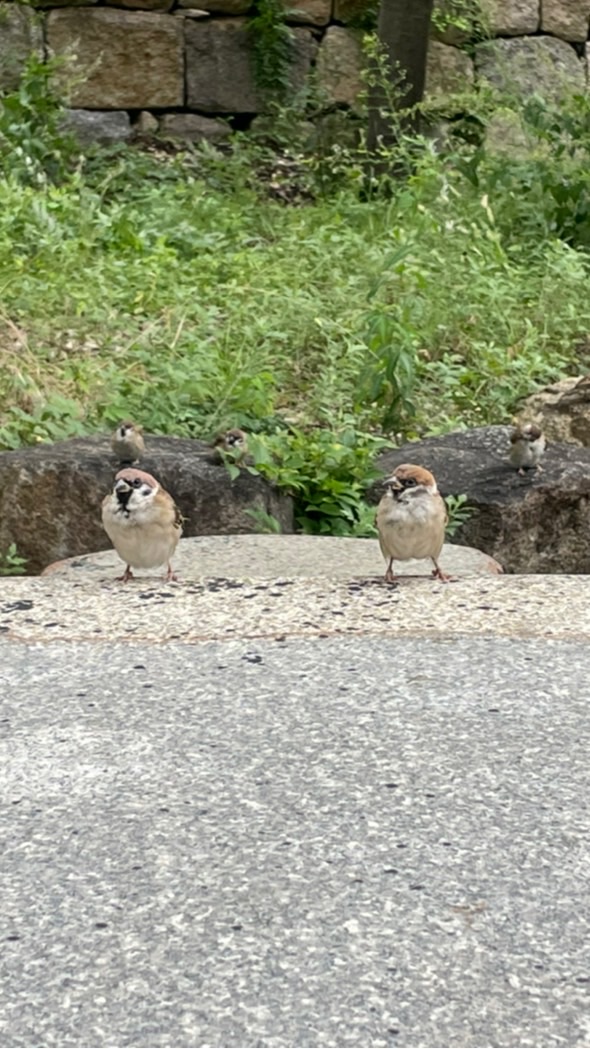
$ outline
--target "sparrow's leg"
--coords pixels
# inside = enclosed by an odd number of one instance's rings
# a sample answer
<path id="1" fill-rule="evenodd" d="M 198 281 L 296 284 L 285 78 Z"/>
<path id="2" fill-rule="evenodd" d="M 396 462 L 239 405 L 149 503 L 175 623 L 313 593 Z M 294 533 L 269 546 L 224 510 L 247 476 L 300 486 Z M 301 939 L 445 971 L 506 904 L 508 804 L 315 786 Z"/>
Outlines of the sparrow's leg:
<path id="1" fill-rule="evenodd" d="M 393 558 L 390 559 L 385 575 L 385 581 L 388 583 L 395 583 L 396 581 L 393 571 Z"/>
<path id="2" fill-rule="evenodd" d="M 173 570 L 171 565 L 169 561 L 167 568 L 167 574 L 165 578 L 166 582 L 174 581 L 178 581 L 178 577 L 173 571 Z"/>
<path id="3" fill-rule="evenodd" d="M 522 467 L 520 467 L 518 471 L 518 475 L 523 477 L 526 476 L 526 472 L 524 468 Z"/>
<path id="4" fill-rule="evenodd" d="M 134 578 L 133 574 L 129 565 L 127 565 L 124 573 L 121 577 L 116 577 L 116 581 L 120 581 L 124 583 Z"/>
<path id="5" fill-rule="evenodd" d="M 433 577 L 443 582 L 449 582 L 453 581 L 453 577 L 442 571 L 435 558 L 431 558 L 435 567 L 432 573 Z"/>
<path id="6" fill-rule="evenodd" d="M 543 470 L 544 468 L 539 464 L 536 465 L 536 470 L 539 472 L 543 472 Z"/>

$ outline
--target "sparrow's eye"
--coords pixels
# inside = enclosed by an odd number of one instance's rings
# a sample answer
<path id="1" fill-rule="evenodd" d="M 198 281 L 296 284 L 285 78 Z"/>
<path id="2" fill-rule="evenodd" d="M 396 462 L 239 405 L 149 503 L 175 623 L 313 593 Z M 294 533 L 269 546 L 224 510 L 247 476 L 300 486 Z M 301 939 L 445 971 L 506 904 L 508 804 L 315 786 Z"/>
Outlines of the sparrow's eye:
<path id="1" fill-rule="evenodd" d="M 407 477 L 409 478 L 405 478 L 402 482 L 403 483 L 405 487 L 412 487 L 416 485 L 416 480 L 412 477 Z"/>
<path id="2" fill-rule="evenodd" d="M 137 478 L 135 478 L 131 483 L 134 488 L 140 488 L 142 483 L 141 479 Z"/>

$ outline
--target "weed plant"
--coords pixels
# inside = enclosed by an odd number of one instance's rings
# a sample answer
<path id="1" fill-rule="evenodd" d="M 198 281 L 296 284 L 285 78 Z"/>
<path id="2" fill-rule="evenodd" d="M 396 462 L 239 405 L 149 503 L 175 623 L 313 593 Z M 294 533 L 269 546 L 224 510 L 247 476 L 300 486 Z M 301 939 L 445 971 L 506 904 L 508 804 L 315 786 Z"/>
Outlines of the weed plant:
<path id="1" fill-rule="evenodd" d="M 17 547 L 15 543 L 11 543 L 6 551 L 0 551 L 0 577 L 22 575 L 26 573 L 26 569 L 27 559 L 19 555 Z"/>

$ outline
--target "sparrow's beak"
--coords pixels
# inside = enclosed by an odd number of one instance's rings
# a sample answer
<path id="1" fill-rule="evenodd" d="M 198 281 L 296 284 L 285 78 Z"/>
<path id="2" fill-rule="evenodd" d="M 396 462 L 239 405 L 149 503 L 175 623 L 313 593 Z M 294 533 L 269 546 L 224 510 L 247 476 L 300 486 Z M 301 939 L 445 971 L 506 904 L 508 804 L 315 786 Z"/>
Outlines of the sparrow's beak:
<path id="1" fill-rule="evenodd" d="M 383 481 L 383 486 L 391 490 L 396 492 L 400 491 L 403 487 L 398 479 L 394 476 Z"/>
<path id="2" fill-rule="evenodd" d="M 114 489 L 118 502 L 124 507 L 125 507 L 129 499 L 131 492 L 131 488 L 124 479 L 120 479 L 115 483 Z"/>

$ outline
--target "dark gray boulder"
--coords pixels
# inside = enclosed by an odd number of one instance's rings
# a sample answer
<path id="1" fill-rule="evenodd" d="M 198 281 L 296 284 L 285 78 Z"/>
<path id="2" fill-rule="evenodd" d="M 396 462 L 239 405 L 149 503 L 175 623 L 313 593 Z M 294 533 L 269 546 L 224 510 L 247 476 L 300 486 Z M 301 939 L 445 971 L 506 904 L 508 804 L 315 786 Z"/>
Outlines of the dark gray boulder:
<path id="1" fill-rule="evenodd" d="M 62 124 L 63 128 L 75 136 L 81 146 L 101 145 L 105 146 L 120 142 L 128 141 L 132 134 L 130 119 L 127 111 L 96 111 L 80 109 L 70 109 L 65 111 Z"/>
<path id="2" fill-rule="evenodd" d="M 110 489 L 119 466 L 110 448 L 110 435 L 33 446 L 0 454 L 0 553 L 16 542 L 20 556 L 27 558 L 27 572 L 34 574 L 56 561 L 72 556 L 108 549 L 111 545 L 101 525 L 101 501 Z M 155 476 L 172 495 L 185 518 L 184 536 L 257 532 L 259 528 L 248 510 L 261 511 L 277 518 L 284 534 L 294 531 L 292 500 L 259 477 L 242 470 L 239 477 L 232 481 L 224 465 L 214 461 L 210 447 L 200 441 L 146 435 L 146 458 L 136 465 Z"/>
<path id="3" fill-rule="evenodd" d="M 590 449 L 568 444 L 550 443 L 544 456 L 542 472 L 532 471 L 522 478 L 509 464 L 507 457 L 511 427 L 492 426 L 452 433 L 407 444 L 379 456 L 378 465 L 387 476 L 402 462 L 413 462 L 424 466 L 433 472 L 443 495 L 465 494 L 475 513 L 454 535 L 454 541 L 482 550 L 499 561 L 508 573 L 545 573 L 590 574 Z M 369 492 L 370 501 L 377 502 L 382 493 L 378 482 Z"/>

